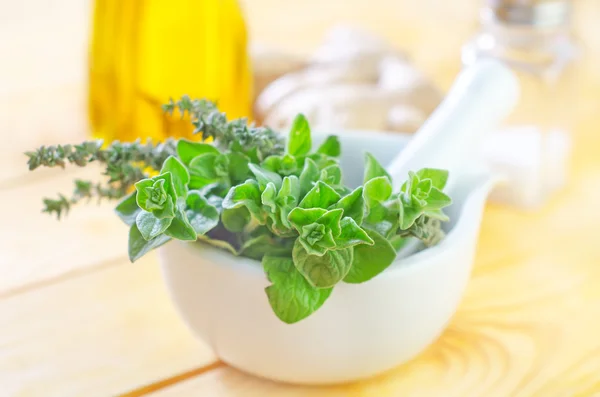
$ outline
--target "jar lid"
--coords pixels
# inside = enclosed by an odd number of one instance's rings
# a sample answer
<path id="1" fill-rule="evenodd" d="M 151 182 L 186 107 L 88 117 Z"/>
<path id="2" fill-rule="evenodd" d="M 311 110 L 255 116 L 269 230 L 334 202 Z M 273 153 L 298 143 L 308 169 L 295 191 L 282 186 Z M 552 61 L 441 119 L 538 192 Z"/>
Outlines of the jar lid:
<path id="1" fill-rule="evenodd" d="M 554 27 L 567 24 L 570 18 L 572 4 L 572 0 L 485 0 L 484 18 L 493 20 L 504 24 L 533 26 L 542 27 Z"/>

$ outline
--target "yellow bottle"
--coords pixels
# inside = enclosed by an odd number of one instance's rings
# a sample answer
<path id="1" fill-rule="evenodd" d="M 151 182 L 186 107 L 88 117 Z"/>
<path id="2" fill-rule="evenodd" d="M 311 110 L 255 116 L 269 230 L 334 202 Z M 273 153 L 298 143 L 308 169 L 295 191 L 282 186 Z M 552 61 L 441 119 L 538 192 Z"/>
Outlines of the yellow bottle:
<path id="1" fill-rule="evenodd" d="M 185 94 L 193 98 L 206 98 L 217 101 L 220 110 L 226 112 L 228 118 L 250 117 L 252 80 L 247 49 L 246 26 L 237 0 L 95 0 L 93 27 L 89 58 L 89 119 L 93 136 L 109 142 L 113 140 L 130 141 L 149 138 L 161 140 L 168 136 L 191 137 L 191 124 L 176 114 L 169 116 L 163 113 L 161 106 L 171 98 L 177 99 Z"/>

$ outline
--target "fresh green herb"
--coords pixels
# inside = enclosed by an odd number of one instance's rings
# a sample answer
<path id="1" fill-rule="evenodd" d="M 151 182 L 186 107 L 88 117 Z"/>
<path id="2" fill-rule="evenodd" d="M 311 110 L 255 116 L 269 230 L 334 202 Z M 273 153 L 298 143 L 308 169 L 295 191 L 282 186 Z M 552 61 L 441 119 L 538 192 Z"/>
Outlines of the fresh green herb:
<path id="1" fill-rule="evenodd" d="M 192 99 L 184 95 L 179 101 L 170 100 L 168 104 L 163 106 L 163 110 L 171 114 L 177 109 L 183 114 L 189 114 L 194 128 L 194 134 L 201 134 L 202 140 L 212 139 L 221 152 L 230 151 L 243 153 L 256 162 L 261 161 L 270 155 L 278 155 L 284 153 L 284 142 L 282 137 L 269 128 L 250 126 L 244 118 L 231 121 L 227 120 L 225 113 L 219 111 L 215 103 L 204 99 Z"/>
<path id="2" fill-rule="evenodd" d="M 262 264 L 268 279 L 273 284 L 266 288 L 266 294 L 275 314 L 284 322 L 290 324 L 301 320 L 309 316 L 323 305 L 332 292 L 333 288 L 315 288 L 309 284 L 300 272 L 296 269 L 293 259 L 289 257 L 276 257 L 267 255 L 262 258 Z"/>
<path id="3" fill-rule="evenodd" d="M 103 173 L 108 179 L 102 182 L 96 182 L 76 180 L 73 194 L 70 199 L 61 193 L 58 199 L 44 199 L 44 212 L 55 213 L 59 219 L 63 213 L 68 213 L 72 205 L 77 203 L 83 199 L 89 199 L 93 197 L 111 199 L 118 199 L 126 195 L 135 183 L 148 176 L 148 171 L 158 171 L 169 156 L 175 154 L 176 141 L 168 139 L 163 143 L 153 144 L 149 142 L 143 144 L 139 141 L 128 143 L 114 142 L 104 149 L 102 141 L 86 141 L 79 145 L 42 146 L 35 151 L 27 152 L 29 169 L 34 170 L 42 166 L 47 167 L 64 167 L 68 163 L 74 164 L 81 167 L 93 162 L 102 164 L 105 168 Z"/>
<path id="4" fill-rule="evenodd" d="M 418 239 L 427 246 L 435 244 L 445 236 L 440 223 L 449 220 L 443 211 L 452 201 L 443 191 L 448 177 L 446 170 L 424 169 L 411 173 L 399 192 L 393 192 L 391 177 L 373 156 L 367 153 L 363 185 L 352 190 L 345 186 L 338 158 L 342 152 L 338 137 L 330 136 L 314 151 L 310 127 L 303 114 L 295 117 L 287 142 L 271 129 L 249 125 L 245 119 L 228 121 L 212 102 L 185 97 L 165 105 L 164 111 L 188 113 L 201 141 L 168 140 L 163 143 L 114 143 L 104 148 L 101 142 L 45 147 L 29 153 L 29 168 L 65 166 L 68 162 L 82 167 L 93 161 L 105 166 L 106 183 L 76 180 L 72 198 L 60 194 L 58 200 L 44 199 L 45 211 L 61 217 L 77 202 L 94 197 L 120 200 L 114 209 L 117 215 L 129 228 L 129 256 L 132 262 L 173 239 L 209 244 L 237 255 L 260 260 L 270 284 L 265 290 L 276 317 L 287 323 L 295 323 L 309 316 L 321 307 L 340 282 L 352 284 L 367 282 L 382 272 L 396 260 L 397 251 L 410 239 Z"/>

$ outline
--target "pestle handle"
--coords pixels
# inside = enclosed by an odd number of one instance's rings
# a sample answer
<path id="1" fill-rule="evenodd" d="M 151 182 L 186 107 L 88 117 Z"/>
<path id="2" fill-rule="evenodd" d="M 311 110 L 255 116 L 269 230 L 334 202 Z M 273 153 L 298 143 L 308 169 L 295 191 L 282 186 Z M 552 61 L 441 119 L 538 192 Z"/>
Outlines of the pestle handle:
<path id="1" fill-rule="evenodd" d="M 480 144 L 487 133 L 498 125 L 512 110 L 518 101 L 519 93 L 519 85 L 516 77 L 510 69 L 498 61 L 485 59 L 471 65 L 460 72 L 445 98 L 417 132 L 406 147 L 394 159 L 387 168 L 394 182 L 394 187 L 397 191 L 410 172 L 424 167 L 449 169 L 448 187 L 470 167 L 475 166 Z"/>

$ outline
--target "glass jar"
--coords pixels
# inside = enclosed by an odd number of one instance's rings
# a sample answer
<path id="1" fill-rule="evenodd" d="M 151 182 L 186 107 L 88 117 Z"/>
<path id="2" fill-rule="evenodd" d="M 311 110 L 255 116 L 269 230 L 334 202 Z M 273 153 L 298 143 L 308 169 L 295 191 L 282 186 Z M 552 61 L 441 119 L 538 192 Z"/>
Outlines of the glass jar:
<path id="1" fill-rule="evenodd" d="M 577 47 L 571 34 L 570 18 L 572 5 L 569 0 L 488 0 L 481 9 L 481 29 L 463 48 L 462 61 L 465 66 L 483 57 L 491 57 L 502 61 L 511 67 L 519 79 L 521 87 L 521 96 L 518 106 L 506 121 L 507 125 L 536 128 L 543 131 L 570 130 L 569 100 L 574 97 L 573 70 L 573 62 L 577 54 Z"/>
<path id="2" fill-rule="evenodd" d="M 574 118 L 573 105 L 577 96 L 575 60 L 579 51 L 571 32 L 570 24 L 572 5 L 569 0 L 487 0 L 481 10 L 481 30 L 462 48 L 462 64 L 468 65 L 481 58 L 490 57 L 501 61 L 512 68 L 520 83 L 521 94 L 517 106 L 490 138 L 485 150 L 486 160 L 491 167 L 508 178 L 508 183 L 492 192 L 490 200 L 525 208 L 537 208 L 566 183 L 571 146 L 570 132 Z"/>
<path id="3" fill-rule="evenodd" d="M 182 120 L 179 114 L 170 116 L 162 112 L 161 105 L 186 94 L 193 98 L 206 98 L 217 101 L 219 108 L 231 118 L 249 117 L 251 110 L 251 74 L 247 49 L 246 26 L 237 0 L 95 0 L 93 27 L 89 57 L 89 120 L 93 136 L 109 142 L 113 140 L 132 141 L 138 138 L 160 140 L 170 136 L 190 138 L 192 129 L 188 120 Z"/>

